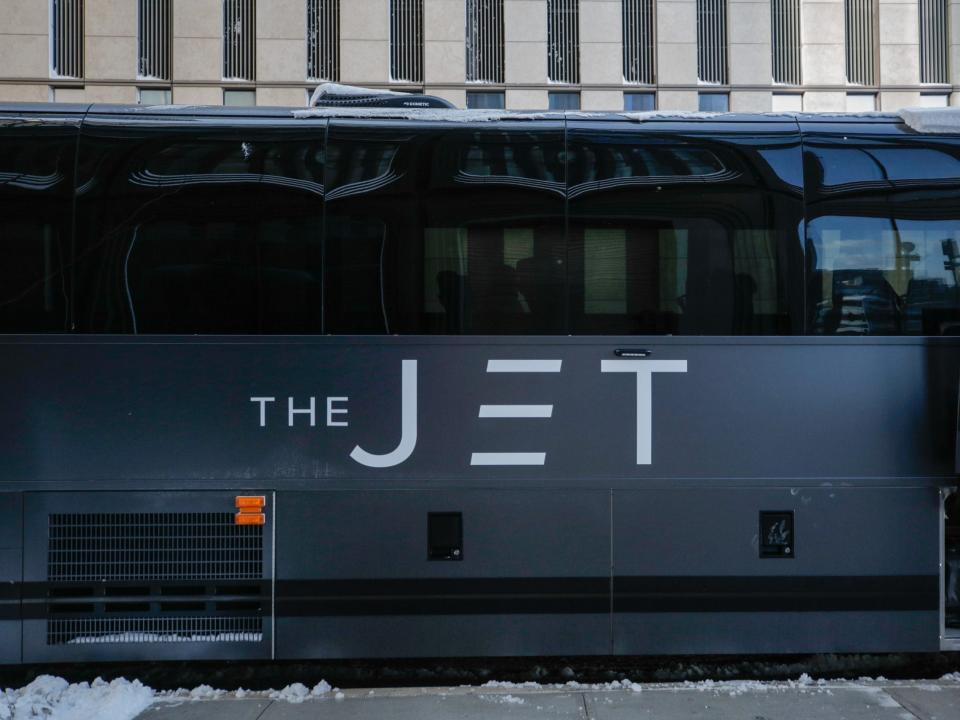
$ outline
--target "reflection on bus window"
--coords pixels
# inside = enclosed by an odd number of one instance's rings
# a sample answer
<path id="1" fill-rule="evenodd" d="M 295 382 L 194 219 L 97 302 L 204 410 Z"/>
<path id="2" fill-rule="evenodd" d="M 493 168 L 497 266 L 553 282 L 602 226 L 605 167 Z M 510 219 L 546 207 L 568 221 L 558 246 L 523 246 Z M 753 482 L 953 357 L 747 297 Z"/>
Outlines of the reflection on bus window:
<path id="1" fill-rule="evenodd" d="M 960 224 L 956 221 L 921 221 L 891 218 L 835 217 L 819 217 L 809 226 L 812 245 L 811 265 L 814 269 L 811 291 L 815 301 L 813 331 L 822 334 L 912 334 L 939 335 L 960 333 L 960 295 L 958 291 Z"/>

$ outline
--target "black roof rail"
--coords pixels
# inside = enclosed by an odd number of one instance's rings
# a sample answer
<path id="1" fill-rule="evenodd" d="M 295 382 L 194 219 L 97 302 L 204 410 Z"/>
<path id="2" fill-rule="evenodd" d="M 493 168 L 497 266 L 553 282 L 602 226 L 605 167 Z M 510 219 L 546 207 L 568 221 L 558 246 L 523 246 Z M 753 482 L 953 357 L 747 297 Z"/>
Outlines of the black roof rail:
<path id="1" fill-rule="evenodd" d="M 335 83 L 324 83 L 315 90 L 311 98 L 310 106 L 318 108 L 354 108 L 371 107 L 394 108 L 437 108 L 456 109 L 454 105 L 448 101 L 434 96 L 385 90 L 365 88 Z"/>

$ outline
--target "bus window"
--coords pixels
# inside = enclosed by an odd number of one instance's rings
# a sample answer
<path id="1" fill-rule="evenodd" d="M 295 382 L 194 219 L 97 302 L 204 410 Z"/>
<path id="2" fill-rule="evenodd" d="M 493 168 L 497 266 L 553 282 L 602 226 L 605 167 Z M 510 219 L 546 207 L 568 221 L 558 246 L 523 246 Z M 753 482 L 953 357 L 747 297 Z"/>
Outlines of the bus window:
<path id="1" fill-rule="evenodd" d="M 93 119 L 85 129 L 81 145 L 81 181 L 87 189 L 78 207 L 78 227 L 82 228 L 76 305 L 79 330 L 92 332 L 274 334 L 318 333 L 322 331 L 321 260 L 323 133 L 240 127 L 136 127 L 116 128 Z"/>
<path id="2" fill-rule="evenodd" d="M 0 116 L 0 333 L 64 332 L 70 328 L 67 310 L 69 263 L 71 198 L 78 122 L 71 119 L 45 118 L 43 123 Z"/>
<path id="3" fill-rule="evenodd" d="M 859 335 L 960 335 L 960 216 L 955 199 L 960 188 L 960 147 L 943 140 L 907 137 L 897 140 L 871 138 L 838 140 L 812 137 L 809 146 L 807 161 L 810 182 L 808 236 L 808 326 L 814 334 Z"/>
<path id="4" fill-rule="evenodd" d="M 798 331 L 799 314 L 791 311 L 790 294 L 800 288 L 800 246 L 797 232 L 802 212 L 799 189 L 767 159 L 774 156 L 782 167 L 785 153 L 799 166 L 800 154 L 796 137 L 775 135 L 706 139 L 611 126 L 599 131 L 585 125 L 570 132 L 570 314 L 573 332 L 581 334 L 658 334 L 711 335 L 789 334 Z"/>
<path id="5" fill-rule="evenodd" d="M 563 332 L 565 280 L 563 132 L 558 123 L 521 123 L 462 127 L 433 124 L 412 128 L 409 123 L 371 128 L 368 123 L 333 123 L 328 146 L 326 233 L 326 327 L 333 333 L 470 334 L 546 334 Z M 359 158 L 370 159 L 360 167 Z"/>

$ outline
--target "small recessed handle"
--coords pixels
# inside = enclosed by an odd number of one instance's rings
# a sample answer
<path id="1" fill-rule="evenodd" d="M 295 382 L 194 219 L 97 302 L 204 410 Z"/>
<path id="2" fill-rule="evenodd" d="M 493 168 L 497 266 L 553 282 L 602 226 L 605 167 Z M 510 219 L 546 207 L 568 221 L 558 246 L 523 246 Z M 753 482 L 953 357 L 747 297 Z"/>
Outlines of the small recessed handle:
<path id="1" fill-rule="evenodd" d="M 652 354 L 650 350 L 638 348 L 624 348 L 622 349 L 617 349 L 613 352 L 617 357 L 628 358 L 645 358 Z"/>

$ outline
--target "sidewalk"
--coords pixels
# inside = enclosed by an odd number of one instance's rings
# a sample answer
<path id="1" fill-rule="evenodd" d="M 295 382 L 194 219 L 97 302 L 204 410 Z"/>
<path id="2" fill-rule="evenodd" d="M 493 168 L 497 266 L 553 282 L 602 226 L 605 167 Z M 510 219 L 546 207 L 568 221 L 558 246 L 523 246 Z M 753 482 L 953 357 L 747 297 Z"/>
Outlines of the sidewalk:
<path id="1" fill-rule="evenodd" d="M 752 682 L 746 681 L 635 685 L 630 684 L 549 686 L 498 684 L 476 687 L 357 690 L 347 690 L 293 702 L 252 693 L 238 699 L 232 692 L 210 700 L 163 698 L 138 716 L 137 720 L 435 720 L 447 719 L 488 720 L 503 718 L 518 720 L 574 719 L 579 720 L 683 720 L 697 718 L 716 720 L 955 720 L 960 719 L 960 678 L 933 681 L 846 681 Z"/>

